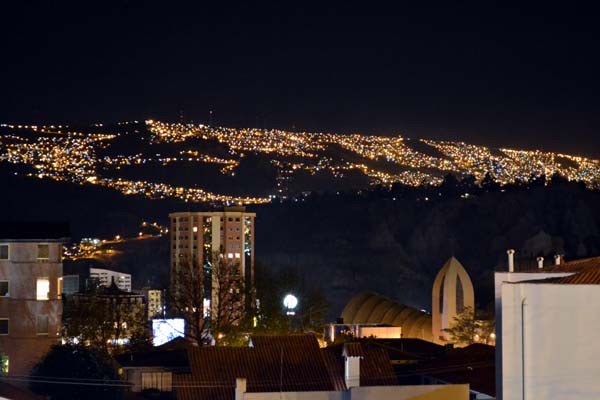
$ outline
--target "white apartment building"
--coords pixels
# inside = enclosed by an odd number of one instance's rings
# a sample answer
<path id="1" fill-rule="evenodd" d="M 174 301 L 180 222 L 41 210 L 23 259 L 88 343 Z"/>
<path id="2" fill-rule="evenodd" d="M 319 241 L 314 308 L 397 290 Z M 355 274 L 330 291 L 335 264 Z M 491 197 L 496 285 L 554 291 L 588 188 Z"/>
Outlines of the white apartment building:
<path id="1" fill-rule="evenodd" d="M 497 334 L 496 357 L 496 387 L 498 399 L 600 399 L 600 346 L 595 336 L 600 324 L 600 257 L 564 263 L 557 256 L 553 265 L 544 267 L 542 258 L 538 258 L 539 268 L 524 272 L 514 272 L 513 251 L 509 251 L 509 272 L 498 272 L 495 277 L 496 291 L 496 330 Z"/>
<path id="2" fill-rule="evenodd" d="M 131 292 L 131 275 L 129 274 L 119 272 L 105 269 L 95 268 L 90 268 L 90 278 L 98 279 L 100 285 L 107 287 L 111 285 L 113 280 L 118 288 L 125 291 Z"/>

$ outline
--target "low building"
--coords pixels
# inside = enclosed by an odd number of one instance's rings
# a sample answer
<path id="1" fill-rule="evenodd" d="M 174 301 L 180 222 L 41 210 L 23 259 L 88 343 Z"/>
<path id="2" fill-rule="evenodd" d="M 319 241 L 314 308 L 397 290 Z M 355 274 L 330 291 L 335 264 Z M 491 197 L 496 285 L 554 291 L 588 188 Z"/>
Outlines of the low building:
<path id="1" fill-rule="evenodd" d="M 553 265 L 545 266 L 542 258 L 538 258 L 538 268 L 516 272 L 513 259 L 514 251 L 509 250 L 509 272 L 497 272 L 495 277 L 496 283 L 496 324 L 497 338 L 496 369 L 498 399 L 526 398 L 531 399 L 562 399 L 566 398 L 597 399 L 600 395 L 600 366 L 597 361 L 600 357 L 600 346 L 595 345 L 595 330 L 600 327 L 598 312 L 600 308 L 600 257 L 563 263 L 561 258 L 557 256 Z"/>
<path id="2" fill-rule="evenodd" d="M 68 241 L 69 229 L 67 224 L 39 223 L 0 223 L 0 345 L 2 373 L 19 376 L 28 375 L 35 364 L 49 349 L 52 345 L 57 344 L 61 327 L 62 304 L 61 297 L 62 256 L 63 244 Z"/>
<path id="3" fill-rule="evenodd" d="M 102 286 L 74 294 L 66 299 L 63 319 L 65 339 L 72 340 L 81 340 L 88 344 L 101 347 L 110 346 L 117 346 L 125 344 L 133 337 L 138 338 L 149 338 L 150 334 L 146 316 L 146 310 L 145 297 L 141 294 L 129 292 L 119 289 L 114 282 L 108 287 Z"/>
<path id="4" fill-rule="evenodd" d="M 257 336 L 251 338 L 250 347 L 203 347 L 187 348 L 191 373 L 174 376 L 177 399 L 257 399 L 280 399 L 282 395 L 292 399 L 345 399 L 441 399 L 467 400 L 469 396 L 469 385 L 432 385 L 400 386 L 392 368 L 386 350 L 364 347 L 359 343 L 347 343 L 343 345 L 320 349 L 316 338 L 311 335 L 290 335 L 286 336 Z"/>
<path id="5" fill-rule="evenodd" d="M 434 342 L 440 344 L 449 344 L 449 335 L 446 329 L 451 328 L 457 315 L 462 313 L 466 309 L 474 310 L 474 289 L 470 278 L 466 270 L 454 256 L 447 260 L 438 273 L 432 286 L 432 313 L 417 309 L 376 293 L 367 291 L 359 293 L 348 302 L 341 315 L 342 324 L 364 326 L 399 327 L 403 338 L 415 338 Z M 393 331 L 380 330 L 380 334 L 391 335 Z"/>
<path id="6" fill-rule="evenodd" d="M 155 350 L 142 353 L 129 354 L 125 354 L 115 357 L 117 363 L 121 366 L 123 379 L 130 384 L 130 392 L 137 393 L 150 390 L 154 390 L 163 393 L 173 393 L 173 376 L 179 374 L 190 373 L 187 351 L 184 347 L 177 349 L 165 349 L 160 347 Z"/>
<path id="7" fill-rule="evenodd" d="M 117 287 L 122 290 L 129 292 L 131 292 L 132 287 L 131 284 L 131 274 L 124 273 L 110 270 L 106 269 L 94 268 L 90 268 L 90 278 L 96 279 L 101 286 L 109 287 L 114 280 Z"/>
<path id="8" fill-rule="evenodd" d="M 372 325 L 401 327 L 402 337 L 409 338 L 416 338 L 424 340 L 433 341 L 432 328 L 432 320 L 431 315 L 424 311 L 405 305 L 386 297 L 373 292 L 366 291 L 358 294 L 349 301 L 342 312 L 341 319 L 343 325 L 358 325 L 365 326 Z"/>
<path id="9" fill-rule="evenodd" d="M 385 339 L 398 339 L 402 338 L 402 328 L 394 326 L 374 324 L 329 324 L 325 329 L 325 340 L 329 342 L 334 342 L 339 335 L 348 335 L 358 339 L 371 337 Z"/>

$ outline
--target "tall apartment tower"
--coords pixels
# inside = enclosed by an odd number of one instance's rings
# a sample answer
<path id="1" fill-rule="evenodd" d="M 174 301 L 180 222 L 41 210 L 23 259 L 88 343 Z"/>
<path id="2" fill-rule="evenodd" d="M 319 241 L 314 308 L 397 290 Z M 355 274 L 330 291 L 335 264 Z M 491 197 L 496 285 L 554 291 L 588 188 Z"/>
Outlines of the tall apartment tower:
<path id="1" fill-rule="evenodd" d="M 184 263 L 194 262 L 202 266 L 204 271 L 202 285 L 205 310 L 212 310 L 211 306 L 213 295 L 212 291 L 213 285 L 211 272 L 211 263 L 215 252 L 222 253 L 224 257 L 239 265 L 241 274 L 246 285 L 254 286 L 254 222 L 256 214 L 246 212 L 245 207 L 226 207 L 224 211 L 198 212 L 181 212 L 169 214 L 170 220 L 171 277 L 176 268 Z M 172 291 L 177 291 L 177 283 L 172 281 Z"/>
<path id="2" fill-rule="evenodd" d="M 0 223 L 0 352 L 2 372 L 11 375 L 29 375 L 33 366 L 53 345 L 58 343 L 61 329 L 61 320 L 63 308 L 61 297 L 62 289 L 62 258 L 63 244 L 67 242 L 70 235 L 67 224 L 32 223 Z"/>

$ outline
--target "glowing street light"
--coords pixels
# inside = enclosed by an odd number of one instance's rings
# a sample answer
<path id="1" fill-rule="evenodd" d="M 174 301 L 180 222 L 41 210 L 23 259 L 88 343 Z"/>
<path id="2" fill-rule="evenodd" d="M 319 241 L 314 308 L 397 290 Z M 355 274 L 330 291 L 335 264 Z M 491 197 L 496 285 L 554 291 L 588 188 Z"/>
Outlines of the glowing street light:
<path id="1" fill-rule="evenodd" d="M 289 315 L 295 315 L 295 311 L 293 310 L 297 307 L 298 303 L 298 299 L 294 296 L 295 295 L 289 294 L 284 297 L 283 304 L 284 306 L 287 310 L 286 314 Z"/>

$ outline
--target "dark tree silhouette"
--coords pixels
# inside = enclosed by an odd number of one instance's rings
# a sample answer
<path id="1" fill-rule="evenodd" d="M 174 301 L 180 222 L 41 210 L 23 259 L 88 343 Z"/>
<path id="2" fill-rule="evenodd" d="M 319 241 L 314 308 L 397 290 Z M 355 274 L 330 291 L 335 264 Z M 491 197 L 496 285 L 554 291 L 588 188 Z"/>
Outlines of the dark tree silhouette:
<path id="1" fill-rule="evenodd" d="M 99 349 L 74 345 L 67 345 L 61 346 L 55 345 L 34 368 L 31 373 L 29 386 L 33 392 L 43 396 L 48 396 L 50 400 L 75 399 L 99 400 L 104 399 L 122 399 L 126 385 L 119 379 L 117 366 L 112 358 L 105 352 Z"/>

